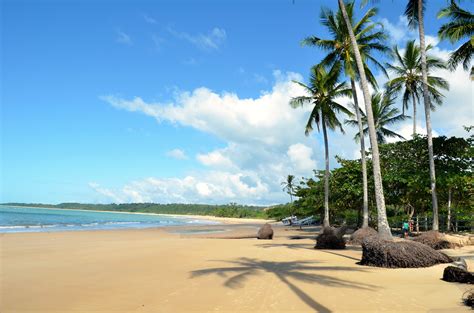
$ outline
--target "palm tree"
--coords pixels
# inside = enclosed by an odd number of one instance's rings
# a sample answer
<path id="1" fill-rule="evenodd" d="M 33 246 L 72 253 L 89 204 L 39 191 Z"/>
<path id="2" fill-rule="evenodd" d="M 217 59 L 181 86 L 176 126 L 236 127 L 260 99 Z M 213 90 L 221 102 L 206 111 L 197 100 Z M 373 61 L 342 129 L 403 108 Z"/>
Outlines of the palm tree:
<path id="1" fill-rule="evenodd" d="M 387 63 L 386 65 L 390 72 L 395 73 L 395 77 L 388 81 L 386 86 L 390 93 L 398 94 L 403 92 L 402 103 L 402 115 L 408 107 L 408 103 L 411 101 L 413 108 L 413 136 L 416 136 L 416 126 L 417 104 L 423 91 L 422 83 L 421 62 L 421 58 L 420 47 L 413 41 L 408 41 L 402 56 L 397 46 L 394 47 L 392 53 L 396 63 L 392 64 Z M 437 104 L 441 104 L 443 96 L 438 90 L 439 88 L 447 90 L 450 87 L 447 81 L 440 77 L 428 75 L 428 88 L 431 99 Z M 428 71 L 435 69 L 445 69 L 445 64 L 441 59 L 427 55 L 427 67 Z M 428 45 L 427 50 L 432 47 Z"/>
<path id="2" fill-rule="evenodd" d="M 350 96 L 352 90 L 344 83 L 339 82 L 341 67 L 341 63 L 335 63 L 328 72 L 322 64 L 312 67 L 309 85 L 299 82 L 295 82 L 304 88 L 308 95 L 296 97 L 290 100 L 290 104 L 293 108 L 297 108 L 307 104 L 314 105 L 305 128 L 305 135 L 308 135 L 313 129 L 313 124 L 316 124 L 319 130 L 321 125 L 323 133 L 325 150 L 325 180 L 324 215 L 323 226 L 329 226 L 329 162 L 328 141 L 327 128 L 334 130 L 338 128 L 343 132 L 342 124 L 338 119 L 336 114 L 340 112 L 350 115 L 350 112 L 345 107 L 334 101 L 337 97 Z"/>
<path id="3" fill-rule="evenodd" d="M 408 19 L 409 26 L 412 28 L 416 28 L 418 26 L 420 40 L 422 81 L 424 106 L 427 132 L 430 175 L 433 213 L 433 230 L 437 231 L 439 230 L 438 207 L 438 203 L 436 189 L 436 179 L 434 159 L 432 134 L 431 115 L 431 101 L 429 94 L 428 81 L 427 64 L 426 51 L 424 27 L 424 18 L 425 0 L 408 0 L 405 13 Z"/>
<path id="4" fill-rule="evenodd" d="M 409 117 L 401 113 L 397 108 L 393 107 L 395 100 L 393 96 L 387 93 L 383 94 L 379 92 L 372 95 L 371 100 L 378 144 L 382 144 L 386 143 L 386 137 L 405 139 L 403 136 L 387 128 L 389 126 L 404 120 Z M 364 136 L 368 135 L 367 117 L 365 113 L 361 112 L 362 116 L 362 120 L 365 127 L 363 130 Z M 352 119 L 346 120 L 346 124 L 354 126 L 358 124 L 357 120 Z M 355 140 L 360 140 L 360 135 L 359 133 L 355 135 Z"/>
<path id="5" fill-rule="evenodd" d="M 358 44 L 353 29 L 352 24 L 347 12 L 345 4 L 343 0 L 338 0 L 339 7 L 342 13 L 349 35 L 351 44 L 353 51 L 358 73 L 360 78 L 360 83 L 363 93 L 367 117 L 367 122 L 369 130 L 369 135 L 372 151 L 372 160 L 374 180 L 375 198 L 376 198 L 378 222 L 378 232 L 381 237 L 391 238 L 391 232 L 386 213 L 385 200 L 383 192 L 382 177 L 380 167 L 380 160 L 374 120 L 371 103 L 371 99 L 368 87 L 368 82 Z"/>
<path id="6" fill-rule="evenodd" d="M 282 190 L 287 192 L 289 194 L 290 198 L 290 203 L 292 204 L 293 202 L 292 197 L 294 193 L 294 188 L 295 188 L 294 184 L 294 180 L 295 176 L 293 175 L 288 175 L 285 181 L 280 184 L 283 186 Z"/>
<path id="7" fill-rule="evenodd" d="M 359 77 L 354 58 L 349 34 L 341 10 L 335 14 L 330 10 L 323 9 L 321 13 L 321 23 L 325 25 L 331 35 L 331 39 L 324 39 L 314 36 L 307 37 L 302 41 L 303 45 L 309 45 L 318 47 L 329 52 L 321 63 L 330 65 L 336 62 L 342 62 L 346 76 L 350 78 L 352 93 L 354 111 L 357 118 L 360 137 L 360 147 L 363 183 L 363 220 L 362 227 L 368 227 L 368 195 L 365 144 L 364 136 L 362 135 L 363 129 L 355 82 Z M 388 36 L 381 30 L 374 31 L 375 24 L 370 21 L 370 18 L 377 14 L 377 9 L 373 8 L 367 11 L 363 17 L 357 22 L 354 21 L 354 1 L 347 4 L 346 10 L 353 26 L 353 31 L 358 41 L 360 52 L 364 60 L 369 61 L 386 74 L 385 68 L 380 64 L 372 54 L 373 50 L 384 53 L 389 51 L 388 47 L 382 43 Z M 363 63 L 370 84 L 377 90 L 377 82 L 366 62 Z"/>
<path id="8" fill-rule="evenodd" d="M 451 41 L 451 43 L 455 43 L 466 37 L 467 41 L 462 44 L 458 49 L 451 54 L 448 63 L 451 70 L 453 70 L 457 67 L 459 63 L 462 63 L 465 71 L 469 70 L 470 62 L 471 58 L 474 53 L 474 15 L 468 11 L 461 9 L 454 0 L 452 0 L 449 6 L 441 10 L 438 14 L 438 18 L 448 17 L 450 20 L 447 24 L 442 25 L 438 32 L 438 35 L 441 40 L 447 39 Z M 473 71 L 474 67 L 471 67 L 471 71 Z"/>

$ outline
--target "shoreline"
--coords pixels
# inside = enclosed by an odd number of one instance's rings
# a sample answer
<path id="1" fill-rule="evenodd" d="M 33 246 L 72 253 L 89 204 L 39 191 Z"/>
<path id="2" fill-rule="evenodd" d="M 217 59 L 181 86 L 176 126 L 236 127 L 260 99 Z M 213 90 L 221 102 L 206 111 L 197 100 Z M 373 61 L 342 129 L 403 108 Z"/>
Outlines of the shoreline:
<path id="1" fill-rule="evenodd" d="M 133 212 L 97 210 L 77 209 L 58 208 L 50 207 L 21 206 L 8 205 L 0 204 L 0 207 L 27 208 L 39 209 L 52 210 L 60 210 L 73 211 L 88 212 L 111 213 L 128 214 L 132 214 L 154 216 L 159 216 L 175 218 L 182 219 L 193 219 L 198 220 L 218 222 L 224 224 L 235 224 L 258 223 L 274 223 L 278 221 L 274 220 L 263 219 L 249 218 L 243 218 L 221 217 L 214 216 L 208 215 L 204 215 L 172 214 L 156 213 L 138 212 Z M 170 226 L 161 226 L 143 227 L 146 228 L 159 228 L 177 226 L 184 226 L 182 225 L 174 225 Z M 122 229 L 128 229 L 124 227 L 125 228 L 116 228 L 117 230 Z M 79 231 L 79 229 L 75 230 L 68 230 L 71 231 Z M 128 228 L 131 229 L 141 229 L 139 228 Z M 22 225 L 13 225 L 16 226 L 24 226 Z M 6 232 L 0 232 L 1 233 L 8 233 Z M 113 229 L 107 229 L 110 230 L 115 230 Z M 62 230 L 58 231 L 61 232 Z"/>

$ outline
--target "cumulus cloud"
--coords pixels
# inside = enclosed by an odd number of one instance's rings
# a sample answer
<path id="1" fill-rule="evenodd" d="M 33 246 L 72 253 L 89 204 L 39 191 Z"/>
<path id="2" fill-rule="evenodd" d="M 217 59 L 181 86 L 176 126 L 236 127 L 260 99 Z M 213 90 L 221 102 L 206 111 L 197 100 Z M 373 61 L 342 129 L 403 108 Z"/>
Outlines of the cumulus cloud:
<path id="1" fill-rule="evenodd" d="M 288 104 L 291 97 L 301 95 L 304 91 L 291 80 L 302 80 L 301 76 L 294 73 L 282 73 L 277 70 L 274 74 L 274 87 L 270 90 L 261 92 L 260 96 L 253 98 L 240 98 L 237 94 L 225 92 L 220 94 L 203 87 L 190 92 L 178 92 L 171 103 L 158 103 L 148 102 L 139 97 L 126 99 L 111 95 L 100 97 L 116 108 L 144 114 L 154 118 L 160 123 L 169 123 L 193 128 L 217 137 L 227 144 L 223 147 L 197 154 L 195 159 L 203 166 L 202 170 L 188 175 L 184 178 L 147 178 L 128 184 L 128 188 L 135 190 L 146 200 L 152 201 L 207 202 L 219 202 L 236 201 L 242 203 L 274 203 L 286 200 L 285 194 L 281 192 L 280 183 L 286 175 L 293 174 L 298 177 L 310 175 L 317 164 L 313 150 L 323 150 L 313 136 L 305 137 L 304 126 L 311 108 L 293 109 Z M 123 190 L 117 190 L 116 194 L 123 194 Z"/>
<path id="2" fill-rule="evenodd" d="M 205 34 L 200 33 L 196 34 L 191 34 L 184 32 L 177 31 L 170 27 L 168 27 L 168 32 L 177 38 L 187 41 L 192 44 L 201 49 L 206 50 L 218 50 L 221 45 L 223 44 L 227 37 L 226 31 L 222 28 L 216 27 L 211 30 Z"/>
<path id="3" fill-rule="evenodd" d="M 180 160 L 184 160 L 188 158 L 184 151 L 176 148 L 177 149 L 173 149 L 167 152 L 166 155 L 169 157 Z"/>
<path id="4" fill-rule="evenodd" d="M 274 70 L 273 87 L 254 98 L 241 98 L 238 94 L 229 92 L 218 93 L 205 87 L 197 88 L 191 91 L 177 91 L 173 99 L 166 103 L 150 102 L 140 97 L 124 98 L 113 95 L 107 95 L 100 98 L 116 108 L 147 115 L 159 122 L 192 128 L 219 138 L 224 143 L 223 147 L 214 148 L 194 156 L 202 167 L 189 172 L 183 177 L 160 178 L 152 177 L 138 179 L 116 190 L 111 190 L 97 185 L 91 186 L 99 193 L 115 201 L 121 200 L 125 202 L 137 201 L 203 203 L 223 203 L 232 201 L 251 204 L 268 204 L 288 201 L 279 183 L 289 174 L 308 177 L 320 164 L 324 164 L 324 149 L 320 135 L 316 129 L 310 137 L 304 136 L 304 126 L 307 120 L 310 108 L 292 109 L 288 104 L 291 97 L 303 94 L 303 90 L 291 80 L 303 80 L 297 73 L 284 73 Z M 442 106 L 432 113 L 434 135 L 466 136 L 462 126 L 473 124 L 472 84 L 467 73 L 460 68 L 456 72 L 438 71 L 432 74 L 446 78 L 451 86 Z M 334 159 L 335 155 L 350 159 L 359 157 L 359 145 L 352 139 L 358 129 L 346 127 L 347 135 L 329 132 L 330 167 L 338 166 Z M 402 47 L 407 39 L 416 39 L 416 34 L 408 33 L 401 19 L 397 24 L 385 23 L 395 43 Z M 412 120 L 393 126 L 393 130 L 410 139 L 412 130 Z M 430 53 L 446 59 L 450 52 L 439 48 L 436 37 L 428 35 L 428 41 L 435 45 Z M 419 105 L 418 133 L 425 133 L 423 106 Z M 379 85 L 383 86 L 387 78 L 379 75 Z M 359 87 L 359 103 L 363 104 L 362 94 Z M 341 104 L 348 104 L 350 99 L 340 99 Z M 401 107 L 399 99 L 396 106 Z"/>
<path id="5" fill-rule="evenodd" d="M 313 150 L 309 147 L 300 143 L 291 145 L 288 149 L 287 154 L 291 162 L 294 167 L 296 172 L 304 173 L 305 172 L 310 172 L 316 168 L 316 161 L 312 159 Z"/>

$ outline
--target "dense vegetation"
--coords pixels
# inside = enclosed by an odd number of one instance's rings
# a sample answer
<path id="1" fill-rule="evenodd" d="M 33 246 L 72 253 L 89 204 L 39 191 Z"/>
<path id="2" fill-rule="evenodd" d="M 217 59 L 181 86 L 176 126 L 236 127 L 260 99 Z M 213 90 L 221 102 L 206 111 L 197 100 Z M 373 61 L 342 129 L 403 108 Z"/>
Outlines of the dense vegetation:
<path id="1" fill-rule="evenodd" d="M 263 207 L 239 205 L 235 203 L 231 203 L 226 205 L 185 204 L 167 204 L 145 203 L 103 204 L 62 203 L 55 205 L 50 204 L 24 203 L 4 203 L 7 205 L 17 206 L 40 207 L 63 209 L 75 209 L 88 210 L 109 211 L 132 212 L 164 214 L 200 215 L 223 217 L 244 218 L 266 218 L 266 214 Z"/>
<path id="2" fill-rule="evenodd" d="M 402 222 L 411 218 L 419 221 L 420 229 L 424 230 L 431 227 L 431 195 L 429 185 L 428 151 L 425 137 L 416 136 L 415 139 L 380 145 L 380 157 L 388 219 L 392 227 L 399 227 Z M 453 137 L 449 138 L 443 137 L 434 138 L 435 163 L 437 170 L 437 181 L 440 205 L 440 228 L 444 230 L 448 229 L 448 215 L 450 213 L 449 230 L 472 230 L 474 223 L 473 209 L 474 179 L 472 174 L 474 162 L 474 135 L 468 139 Z M 329 205 L 331 210 L 331 223 L 340 224 L 345 223 L 355 226 L 361 226 L 362 204 L 362 177 L 360 160 L 347 160 L 337 157 L 340 167 L 331 170 L 329 182 L 331 193 Z M 302 178 L 299 184 L 295 184 L 294 195 L 298 198 L 293 203 L 274 207 L 267 211 L 268 217 L 279 219 L 288 216 L 291 211 L 300 216 L 305 216 L 318 214 L 321 220 L 324 215 L 324 171 L 315 171 L 313 177 Z M 369 179 L 369 198 L 370 225 L 376 228 L 376 209 L 373 180 Z M 371 163 L 369 152 L 367 161 Z M 370 178 L 372 174 L 368 165 Z"/>
<path id="3" fill-rule="evenodd" d="M 408 27 L 418 32 L 420 43 L 407 42 L 404 55 L 396 45 L 391 51 L 385 44 L 387 35 L 382 25 L 370 19 L 378 13 L 376 9 L 369 9 L 358 22 L 355 18 L 355 1 L 338 0 L 338 9 L 336 13 L 322 8 L 320 23 L 329 30 L 331 38 L 327 39 L 311 36 L 303 40 L 303 44 L 314 46 L 326 51 L 327 55 L 310 69 L 309 83 L 295 82 L 305 88 L 300 96 L 291 99 L 289 104 L 295 107 L 305 104 L 312 106 L 311 113 L 305 128 L 306 135 L 312 130 L 314 124 L 323 126 L 326 172 L 315 172 L 315 177 L 304 179 L 294 194 L 299 197 L 289 211 L 310 208 L 312 212 L 324 202 L 324 213 L 322 217 L 325 226 L 329 226 L 331 215 L 340 216 L 340 210 L 352 215 L 354 210 L 343 210 L 348 207 L 362 207 L 363 217 L 362 227 L 368 227 L 369 194 L 367 162 L 372 165 L 371 210 L 375 199 L 378 234 L 386 239 L 391 239 L 390 217 L 397 216 L 399 212 L 405 211 L 410 219 L 415 213 L 428 215 L 427 208 L 431 207 L 431 226 L 434 231 L 440 230 L 440 203 L 448 198 L 446 228 L 452 228 L 453 193 L 465 193 L 456 205 L 467 208 L 468 216 L 472 215 L 471 182 L 472 166 L 465 167 L 457 161 L 471 157 L 458 154 L 459 137 L 456 144 L 445 143 L 448 147 L 444 149 L 444 139 L 433 140 L 431 114 L 435 104 L 441 105 L 444 98 L 443 92 L 449 90 L 449 84 L 442 77 L 432 76 L 435 70 L 446 69 L 455 70 L 458 63 L 463 63 L 464 70 L 469 70 L 474 44 L 472 34 L 474 19 L 471 13 L 460 8 L 454 1 L 439 13 L 438 18 L 448 17 L 450 21 L 441 27 L 438 34 L 441 40 L 448 39 L 453 43 L 470 38 L 463 46 L 451 54 L 448 62 L 427 54 L 432 46 L 426 45 L 424 23 L 427 1 L 421 0 L 407 0 L 404 14 Z M 361 146 L 361 161 L 338 160 L 342 167 L 329 173 L 329 166 L 325 118 L 334 115 L 330 126 L 341 128 L 334 111 L 345 113 L 348 123 L 358 127 Z M 387 128 L 398 121 L 406 119 L 405 111 L 410 101 L 413 109 L 413 140 L 393 145 L 385 145 L 385 137 L 404 137 Z M 423 139 L 417 138 L 416 119 L 417 103 L 423 104 L 427 137 Z M 349 112 L 339 109 L 338 98 L 352 95 L 354 112 Z M 390 79 L 381 92 L 372 70 L 377 68 Z M 368 134 L 370 144 L 370 163 L 365 160 L 364 137 Z M 357 84 L 361 87 L 365 111 L 359 107 L 356 89 Z M 350 80 L 352 91 L 341 93 L 332 91 L 344 86 Z M 402 115 L 394 106 L 396 97 L 402 95 Z M 391 74 L 391 78 L 380 62 L 387 58 L 391 59 L 386 66 Z M 280 206 L 272 214 L 282 214 L 285 208 Z M 356 175 L 359 162 L 362 180 Z M 425 199 L 428 190 L 432 201 Z M 459 215 L 455 212 L 457 230 Z M 361 8 L 370 2 L 363 0 Z M 375 91 L 369 92 L 369 83 Z M 357 221 L 360 226 L 360 208 Z M 329 200 L 333 208 L 329 211 Z M 422 149 L 423 142 L 428 149 Z M 376 51 L 380 55 L 371 55 Z M 474 72 L 471 67 L 471 79 Z"/>

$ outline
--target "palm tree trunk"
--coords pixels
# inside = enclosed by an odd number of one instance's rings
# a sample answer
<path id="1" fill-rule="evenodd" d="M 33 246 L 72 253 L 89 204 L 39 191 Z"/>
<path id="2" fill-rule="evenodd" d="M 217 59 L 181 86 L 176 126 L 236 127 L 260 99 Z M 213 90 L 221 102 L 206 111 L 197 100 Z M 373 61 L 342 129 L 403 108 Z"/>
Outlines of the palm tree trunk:
<path id="1" fill-rule="evenodd" d="M 324 197 L 324 214 L 323 225 L 324 227 L 328 227 L 330 226 L 329 219 L 329 161 L 328 144 L 328 140 L 325 119 L 324 114 L 322 117 L 322 126 L 324 139 L 325 153 L 325 164 Z"/>
<path id="2" fill-rule="evenodd" d="M 417 110 L 416 106 L 417 106 L 415 94 L 413 92 L 412 96 L 413 100 L 413 138 L 415 138 L 416 134 L 416 110 Z"/>
<path id="3" fill-rule="evenodd" d="M 372 151 L 372 158 L 375 194 L 377 207 L 378 219 L 378 231 L 380 236 L 388 239 L 392 237 L 390 228 L 386 214 L 385 201 L 383 191 L 382 179 L 380 167 L 379 154 L 378 146 L 371 103 L 371 99 L 368 88 L 368 83 L 363 65 L 362 59 L 360 53 L 350 20 L 347 13 L 343 0 L 338 0 L 339 6 L 342 12 L 349 34 L 351 41 L 351 45 L 353 49 L 360 78 L 360 82 L 363 93 L 366 110 L 367 120 Z"/>
<path id="4" fill-rule="evenodd" d="M 451 204 L 452 194 L 452 190 L 453 189 L 449 188 L 448 193 L 448 207 L 447 224 L 447 230 L 449 233 L 451 226 Z"/>
<path id="5" fill-rule="evenodd" d="M 361 156 L 362 175 L 363 181 L 363 217 L 362 228 L 368 227 L 368 218 L 369 220 L 368 211 L 368 193 L 367 170 L 366 166 L 365 145 L 365 140 L 363 130 L 363 126 L 361 118 L 360 109 L 357 96 L 356 87 L 354 79 L 351 79 L 351 84 L 356 116 L 358 124 L 360 140 L 361 152 L 360 150 Z"/>
<path id="6" fill-rule="evenodd" d="M 430 118 L 431 108 L 428 86 L 427 77 L 426 54 L 424 29 L 423 14 L 422 10 L 423 2 L 422 0 L 418 0 L 418 21 L 420 42 L 422 73 L 423 83 L 423 93 L 425 114 L 426 122 L 428 145 L 431 187 L 432 201 L 433 213 L 433 221 L 432 230 L 439 231 L 438 210 L 438 204 L 436 190 L 436 182 L 433 146 L 432 134 L 431 117 Z"/>

